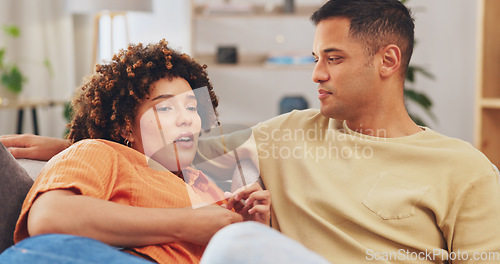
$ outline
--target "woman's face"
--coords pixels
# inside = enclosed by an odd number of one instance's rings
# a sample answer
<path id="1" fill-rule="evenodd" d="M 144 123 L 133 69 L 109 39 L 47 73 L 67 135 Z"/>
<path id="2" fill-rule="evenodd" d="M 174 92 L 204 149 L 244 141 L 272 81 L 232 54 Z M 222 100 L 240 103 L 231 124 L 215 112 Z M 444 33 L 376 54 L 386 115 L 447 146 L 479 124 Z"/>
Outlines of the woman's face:
<path id="1" fill-rule="evenodd" d="M 191 164 L 195 156 L 197 148 L 199 132 L 201 131 L 201 119 L 197 111 L 197 101 L 194 93 L 188 82 L 182 78 L 176 77 L 171 79 L 165 78 L 159 80 L 150 87 L 150 94 L 139 107 L 137 115 L 134 120 L 132 135 L 132 147 L 158 162 L 170 171 L 178 171 Z"/>

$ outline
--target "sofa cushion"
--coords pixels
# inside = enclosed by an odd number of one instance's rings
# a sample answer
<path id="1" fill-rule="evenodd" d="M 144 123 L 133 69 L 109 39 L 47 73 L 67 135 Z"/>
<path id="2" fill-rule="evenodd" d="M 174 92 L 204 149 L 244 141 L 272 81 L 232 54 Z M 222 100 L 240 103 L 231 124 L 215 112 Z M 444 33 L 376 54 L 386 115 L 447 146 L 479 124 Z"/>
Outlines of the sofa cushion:
<path id="1" fill-rule="evenodd" d="M 43 161 L 28 159 L 17 159 L 17 161 L 21 167 L 25 169 L 27 172 L 30 178 L 31 178 L 35 181 L 36 179 L 47 162 L 48 161 Z"/>
<path id="2" fill-rule="evenodd" d="M 0 223 L 0 252 L 1 252 L 13 244 L 13 234 L 15 227 L 25 196 L 33 184 L 33 180 L 14 158 L 6 148 L 0 143 Z"/>

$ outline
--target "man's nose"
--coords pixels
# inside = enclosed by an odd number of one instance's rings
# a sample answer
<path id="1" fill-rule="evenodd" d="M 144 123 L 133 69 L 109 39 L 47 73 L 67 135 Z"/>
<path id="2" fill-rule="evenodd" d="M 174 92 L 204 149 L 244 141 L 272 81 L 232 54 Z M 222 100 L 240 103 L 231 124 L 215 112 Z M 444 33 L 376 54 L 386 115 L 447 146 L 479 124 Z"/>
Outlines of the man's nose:
<path id="1" fill-rule="evenodd" d="M 329 78 L 329 76 L 326 65 L 320 59 L 315 65 L 312 76 L 312 80 L 316 83 L 321 83 L 327 81 Z"/>

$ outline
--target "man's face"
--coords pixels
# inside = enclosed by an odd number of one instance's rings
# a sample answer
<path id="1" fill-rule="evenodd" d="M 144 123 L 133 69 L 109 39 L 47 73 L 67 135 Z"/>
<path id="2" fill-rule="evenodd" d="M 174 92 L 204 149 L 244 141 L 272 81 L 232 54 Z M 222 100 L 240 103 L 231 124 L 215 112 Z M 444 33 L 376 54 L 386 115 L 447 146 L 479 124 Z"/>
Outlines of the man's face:
<path id="1" fill-rule="evenodd" d="M 318 97 L 321 103 L 321 113 L 327 117 L 343 120 L 355 120 L 370 112 L 376 111 L 376 91 L 375 87 L 378 79 L 376 68 L 372 64 L 374 58 L 368 58 L 362 43 L 351 38 L 349 34 L 350 23 L 349 19 L 343 18 L 332 18 L 319 22 L 316 28 L 313 47 L 313 54 L 317 61 L 312 77 L 314 82 L 318 83 Z"/>

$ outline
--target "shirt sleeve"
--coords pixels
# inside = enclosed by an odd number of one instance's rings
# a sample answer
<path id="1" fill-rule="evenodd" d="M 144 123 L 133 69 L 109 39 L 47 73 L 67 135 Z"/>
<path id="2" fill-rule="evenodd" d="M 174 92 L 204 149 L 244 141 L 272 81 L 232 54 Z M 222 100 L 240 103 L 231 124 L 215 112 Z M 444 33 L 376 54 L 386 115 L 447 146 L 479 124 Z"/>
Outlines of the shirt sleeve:
<path id="1" fill-rule="evenodd" d="M 234 171 L 241 160 L 251 160 L 258 168 L 258 157 L 256 145 L 252 129 L 246 128 L 232 133 L 204 139 L 200 139 L 197 154 L 194 163 L 196 168 L 206 173 L 216 180 L 229 180 L 233 175 Z"/>
<path id="2" fill-rule="evenodd" d="M 94 197 L 100 199 L 107 200 L 111 197 L 114 183 L 117 177 L 116 168 L 116 153 L 112 148 L 103 143 L 91 140 L 87 140 L 75 144 L 66 150 L 55 156 L 48 162 L 37 179 L 27 195 L 23 204 L 20 216 L 17 223 L 14 235 L 14 240 L 16 243 L 29 236 L 27 230 L 27 215 L 36 198 L 47 191 L 61 189 L 71 190 L 78 194 Z"/>
<path id="3" fill-rule="evenodd" d="M 447 240 L 450 263 L 500 263 L 500 189 L 497 173 L 493 172 L 487 176 L 477 178 L 469 183 L 456 198 L 452 204 L 448 219 L 447 230 L 445 236 Z"/>

